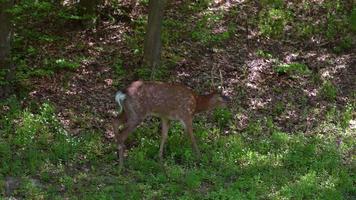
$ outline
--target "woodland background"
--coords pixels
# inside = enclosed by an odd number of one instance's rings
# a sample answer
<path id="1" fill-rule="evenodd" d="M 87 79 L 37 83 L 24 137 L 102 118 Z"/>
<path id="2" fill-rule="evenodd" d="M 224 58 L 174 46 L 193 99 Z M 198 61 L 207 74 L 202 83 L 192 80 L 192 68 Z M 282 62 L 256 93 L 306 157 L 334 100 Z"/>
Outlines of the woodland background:
<path id="1" fill-rule="evenodd" d="M 188 0 L 184 1 L 134 0 L 61 0 L 0 0 L 0 199 L 334 199 L 355 199 L 355 149 L 356 123 L 355 119 L 356 75 L 355 49 L 356 9 L 354 0 L 285 0 Z M 191 151 L 190 144 L 179 123 L 174 123 L 170 130 L 164 163 L 158 163 L 160 121 L 155 118 L 148 119 L 127 139 L 128 152 L 124 169 L 119 169 L 111 121 L 117 113 L 114 97 L 115 92 L 137 79 L 179 82 L 203 94 L 216 86 L 232 99 L 229 108 L 198 115 L 194 121 L 194 132 L 203 156 L 197 161 Z"/>

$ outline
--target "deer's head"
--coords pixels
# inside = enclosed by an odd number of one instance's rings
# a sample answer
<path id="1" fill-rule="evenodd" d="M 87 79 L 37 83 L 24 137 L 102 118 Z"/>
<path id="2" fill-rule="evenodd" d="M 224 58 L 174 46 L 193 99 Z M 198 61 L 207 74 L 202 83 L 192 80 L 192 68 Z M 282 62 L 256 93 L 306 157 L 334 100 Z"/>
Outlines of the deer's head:
<path id="1" fill-rule="evenodd" d="M 220 92 L 215 91 L 210 94 L 209 93 L 210 98 L 209 103 L 212 108 L 222 107 L 222 108 L 226 107 L 230 100 L 229 97 L 226 96 L 220 93 Z"/>

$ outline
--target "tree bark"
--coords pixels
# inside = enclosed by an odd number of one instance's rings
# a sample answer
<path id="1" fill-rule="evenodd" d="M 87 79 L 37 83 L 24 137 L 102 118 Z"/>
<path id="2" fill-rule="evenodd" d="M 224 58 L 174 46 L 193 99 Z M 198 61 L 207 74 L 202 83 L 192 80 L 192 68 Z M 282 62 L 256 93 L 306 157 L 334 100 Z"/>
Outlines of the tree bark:
<path id="1" fill-rule="evenodd" d="M 8 11 L 13 5 L 13 0 L 6 0 L 0 2 L 0 58 L 0 99 L 8 97 L 13 91 L 14 87 L 13 88 L 14 80 L 14 66 L 11 61 L 11 35 L 11 16 Z"/>
<path id="2" fill-rule="evenodd" d="M 161 30 L 163 18 L 165 4 L 167 0 L 150 0 L 149 3 L 148 25 L 147 26 L 145 39 L 144 46 L 144 61 L 148 66 L 153 67 L 157 66 L 160 62 L 161 48 Z"/>

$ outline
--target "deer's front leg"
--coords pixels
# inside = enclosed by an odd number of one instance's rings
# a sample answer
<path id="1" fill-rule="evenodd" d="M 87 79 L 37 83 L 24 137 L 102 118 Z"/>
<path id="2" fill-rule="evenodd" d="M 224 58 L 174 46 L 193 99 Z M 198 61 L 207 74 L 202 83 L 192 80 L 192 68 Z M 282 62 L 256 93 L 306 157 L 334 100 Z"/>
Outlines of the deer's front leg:
<path id="1" fill-rule="evenodd" d="M 201 157 L 201 154 L 198 148 L 195 138 L 193 134 L 192 119 L 185 119 L 183 122 L 185 129 L 191 141 L 192 148 L 196 156 L 199 158 Z"/>
<path id="2" fill-rule="evenodd" d="M 168 119 L 162 118 L 162 131 L 161 142 L 159 152 L 159 158 L 161 162 L 163 159 L 163 157 L 164 145 L 168 137 L 169 122 Z"/>

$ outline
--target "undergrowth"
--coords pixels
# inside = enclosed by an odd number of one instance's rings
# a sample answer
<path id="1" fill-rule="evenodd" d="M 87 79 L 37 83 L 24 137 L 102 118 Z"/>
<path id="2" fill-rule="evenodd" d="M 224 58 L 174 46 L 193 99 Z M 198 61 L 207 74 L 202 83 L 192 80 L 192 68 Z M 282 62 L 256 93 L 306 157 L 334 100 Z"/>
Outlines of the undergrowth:
<path id="1" fill-rule="evenodd" d="M 59 199 L 63 198 L 80 199 L 159 199 L 163 198 L 176 199 L 349 199 L 356 193 L 353 186 L 352 165 L 345 164 L 353 159 L 348 156 L 355 144 L 354 136 L 345 125 L 351 120 L 352 106 L 349 106 L 333 120 L 342 119 L 338 125 L 344 130 L 337 135 L 326 135 L 319 132 L 307 136 L 302 133 L 288 133 L 281 131 L 269 121 L 270 134 L 264 134 L 262 120 L 253 121 L 244 132 L 234 131 L 228 121 L 233 119 L 227 110 L 215 112 L 214 117 L 219 126 L 210 125 L 198 118 L 194 124 L 194 132 L 202 153 L 202 159 L 197 159 L 192 152 L 189 141 L 183 131 L 183 127 L 178 123 L 173 123 L 170 130 L 163 163 L 158 162 L 158 154 L 160 134 L 159 120 L 151 120 L 136 130 L 128 139 L 129 149 L 124 168 L 120 169 L 117 164 L 115 142 L 103 142 L 102 133 L 88 130 L 83 132 L 78 136 L 73 136 L 63 128 L 54 108 L 50 103 L 34 106 L 30 109 L 22 109 L 18 100 L 12 98 L 1 103 L 1 107 L 7 109 L 0 119 L 1 123 L 0 140 L 0 195 L 5 196 L 5 180 L 14 179 L 19 183 L 11 194 L 17 197 L 27 197 L 35 199 Z M 230 133 L 222 134 L 221 125 L 230 126 Z M 336 144 L 341 139 L 343 143 Z"/>

